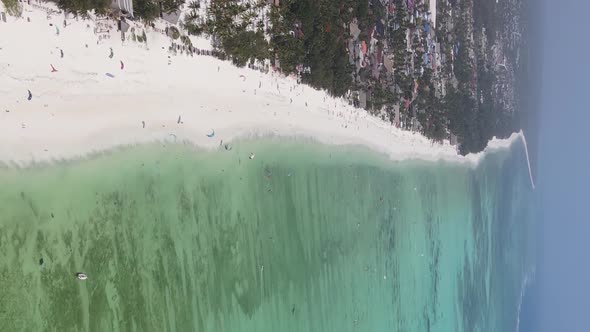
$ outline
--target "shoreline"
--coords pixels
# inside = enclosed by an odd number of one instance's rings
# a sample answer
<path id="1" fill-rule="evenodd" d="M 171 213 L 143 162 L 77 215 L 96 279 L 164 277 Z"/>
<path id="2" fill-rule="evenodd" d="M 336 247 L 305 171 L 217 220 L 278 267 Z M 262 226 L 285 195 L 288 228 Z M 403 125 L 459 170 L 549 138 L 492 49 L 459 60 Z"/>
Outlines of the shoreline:
<path id="1" fill-rule="evenodd" d="M 293 77 L 285 77 L 276 72 L 265 74 L 251 69 L 234 67 L 230 62 L 204 56 L 174 55 L 169 52 L 170 39 L 153 29 L 146 30 L 147 44 L 121 40 L 119 32 L 111 31 L 106 39 L 98 40 L 93 20 L 69 19 L 67 27 L 63 27 L 63 15 L 47 16 L 46 12 L 25 4 L 22 18 L 7 17 L 8 23 L 0 24 L 0 31 L 10 30 L 0 42 L 0 96 L 3 101 L 0 111 L 0 161 L 20 164 L 61 159 L 70 159 L 118 147 L 165 140 L 172 134 L 180 140 L 208 149 L 219 147 L 220 141 L 228 142 L 235 139 L 272 135 L 288 137 L 305 137 L 328 145 L 361 145 L 396 160 L 455 161 L 476 164 L 488 150 L 508 147 L 520 136 L 526 142 L 521 131 L 504 140 L 491 140 L 484 151 L 463 157 L 447 142 L 440 144 L 432 142 L 420 134 L 399 129 L 361 109 L 356 109 L 341 99 L 329 97 L 326 93 L 298 83 Z M 29 89 L 33 99 L 27 100 Z M 215 137 L 207 137 L 214 130 Z M 108 56 L 112 47 L 114 56 Z M 44 3 L 47 8 L 54 4 Z M 62 31 L 56 33 L 57 25 Z"/>

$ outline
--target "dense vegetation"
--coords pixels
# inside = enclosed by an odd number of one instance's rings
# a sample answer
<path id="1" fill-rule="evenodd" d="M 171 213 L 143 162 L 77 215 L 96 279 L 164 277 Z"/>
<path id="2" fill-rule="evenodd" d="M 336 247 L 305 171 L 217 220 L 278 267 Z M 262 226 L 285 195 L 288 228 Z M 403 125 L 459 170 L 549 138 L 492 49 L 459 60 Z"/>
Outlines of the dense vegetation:
<path id="1" fill-rule="evenodd" d="M 100 14 L 105 14 L 110 6 L 111 1 L 107 0 L 55 0 L 56 4 L 60 9 L 83 15 L 84 15 L 89 11 L 94 10 Z"/>
<path id="2" fill-rule="evenodd" d="M 325 89 L 334 95 L 342 96 L 350 89 L 352 69 L 349 64 L 346 49 L 346 43 L 348 39 L 348 25 L 360 7 L 355 0 L 282 0 L 280 6 L 271 6 L 267 23 L 258 15 L 267 4 L 266 0 L 255 3 L 226 0 L 217 0 L 211 3 L 206 22 L 200 24 L 197 14 L 190 15 L 184 24 L 188 32 L 195 35 L 206 34 L 213 36 L 219 49 L 230 57 L 236 65 L 243 66 L 255 60 L 271 59 L 285 74 L 300 73 L 302 81 L 317 88 Z M 270 36 L 269 41 L 264 37 Z"/>
<path id="3" fill-rule="evenodd" d="M 152 21 L 160 16 L 161 9 L 158 1 L 152 0 L 133 0 L 133 9 L 135 17 L 143 19 L 147 21 Z"/>
<path id="4" fill-rule="evenodd" d="M 2 2 L 7 11 L 8 15 L 16 16 L 20 16 L 22 13 L 22 8 L 19 3 L 18 0 L 2 0 Z"/>
<path id="5" fill-rule="evenodd" d="M 200 23 L 197 12 L 198 4 L 193 2 L 189 4 L 193 12 L 189 14 L 184 23 L 185 27 L 190 34 L 196 35 L 205 34 L 213 36 L 217 47 L 221 49 L 225 54 L 231 58 L 233 63 L 238 66 L 243 66 L 256 60 L 261 60 L 268 59 L 270 55 L 269 44 L 265 38 L 264 29 L 264 22 L 258 18 L 258 14 L 266 5 L 266 1 L 259 1 L 256 3 L 244 2 L 240 2 L 232 0 L 217 0 L 212 2 L 207 12 L 208 15 L 204 23 Z"/>
<path id="6" fill-rule="evenodd" d="M 273 7 L 275 21 L 272 42 L 272 48 L 280 62 L 282 69 L 288 72 L 293 72 L 296 66 L 300 64 L 305 68 L 309 68 L 309 72 L 303 72 L 302 81 L 318 88 L 327 89 L 332 95 L 343 96 L 351 86 L 351 77 L 352 69 L 349 64 L 348 55 L 346 51 L 346 43 L 349 37 L 348 26 L 354 15 L 349 9 L 358 8 L 355 1 L 325 0 L 283 0 L 280 7 Z"/>
<path id="7" fill-rule="evenodd" d="M 157 0 L 133 0 L 134 17 L 148 21 L 152 21 L 160 16 L 161 12 L 169 12 L 177 9 L 184 4 L 184 0 L 165 0 L 161 1 Z M 54 0 L 60 9 L 69 11 L 80 15 L 84 15 L 89 11 L 93 10 L 98 14 L 107 14 L 111 7 L 112 1 L 110 0 Z"/>

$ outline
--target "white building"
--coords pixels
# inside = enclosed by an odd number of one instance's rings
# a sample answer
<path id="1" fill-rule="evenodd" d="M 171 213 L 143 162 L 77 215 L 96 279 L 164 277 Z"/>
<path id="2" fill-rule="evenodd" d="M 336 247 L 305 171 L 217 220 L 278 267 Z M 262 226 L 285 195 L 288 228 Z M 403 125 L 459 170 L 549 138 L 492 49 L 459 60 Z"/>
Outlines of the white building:
<path id="1" fill-rule="evenodd" d="M 132 17 L 134 16 L 133 13 L 133 4 L 132 0 L 113 0 L 112 5 L 113 8 L 116 8 L 126 12 Z"/>

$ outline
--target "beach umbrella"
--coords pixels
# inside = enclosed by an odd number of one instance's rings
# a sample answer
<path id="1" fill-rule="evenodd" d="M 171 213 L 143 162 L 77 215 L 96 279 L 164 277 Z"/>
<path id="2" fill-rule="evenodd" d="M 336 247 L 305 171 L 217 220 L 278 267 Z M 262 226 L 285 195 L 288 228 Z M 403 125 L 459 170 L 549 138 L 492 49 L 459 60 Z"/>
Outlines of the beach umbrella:
<path id="1" fill-rule="evenodd" d="M 246 80 L 246 76 L 244 75 L 240 75 L 240 79 L 241 77 L 244 82 Z"/>

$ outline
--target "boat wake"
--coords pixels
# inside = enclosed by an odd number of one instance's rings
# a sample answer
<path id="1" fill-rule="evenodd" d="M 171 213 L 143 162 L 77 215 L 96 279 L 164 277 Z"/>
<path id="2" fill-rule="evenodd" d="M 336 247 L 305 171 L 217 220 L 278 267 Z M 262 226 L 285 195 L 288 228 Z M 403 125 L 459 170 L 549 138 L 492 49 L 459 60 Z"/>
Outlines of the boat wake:
<path id="1" fill-rule="evenodd" d="M 534 282 L 535 274 L 535 267 L 532 267 L 531 270 L 526 273 L 522 281 L 521 285 L 521 289 L 519 297 L 519 300 L 517 308 L 517 317 L 515 331 L 519 332 L 520 326 L 520 317 L 523 300 L 529 285 L 533 282 Z"/>
<path id="2" fill-rule="evenodd" d="M 530 162 L 528 150 L 527 143 L 525 136 L 522 130 L 521 130 L 519 134 L 524 144 L 525 149 L 525 153 L 527 161 L 528 170 L 531 183 L 533 189 L 535 189 L 535 184 L 533 178 Z"/>

